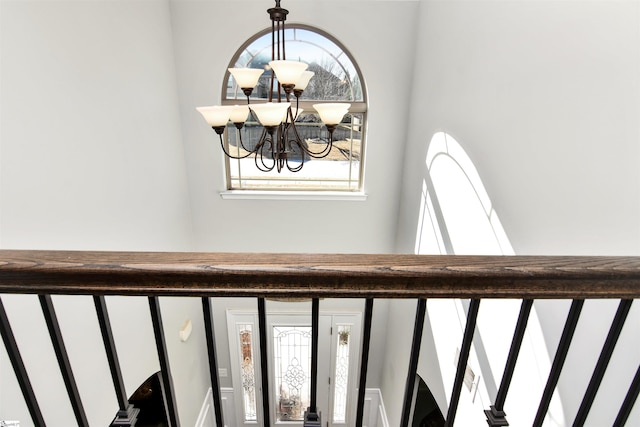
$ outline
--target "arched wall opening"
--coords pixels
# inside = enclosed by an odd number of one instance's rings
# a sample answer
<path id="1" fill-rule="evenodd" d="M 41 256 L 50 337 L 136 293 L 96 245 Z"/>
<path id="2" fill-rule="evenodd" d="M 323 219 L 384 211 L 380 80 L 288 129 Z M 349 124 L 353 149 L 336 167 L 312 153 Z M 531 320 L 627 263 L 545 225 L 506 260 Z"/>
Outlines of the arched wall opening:
<path id="1" fill-rule="evenodd" d="M 418 375 L 417 377 L 418 383 L 416 384 L 414 412 L 413 413 L 412 427 L 445 427 L 445 419 L 436 402 L 431 391 L 422 378 Z"/>

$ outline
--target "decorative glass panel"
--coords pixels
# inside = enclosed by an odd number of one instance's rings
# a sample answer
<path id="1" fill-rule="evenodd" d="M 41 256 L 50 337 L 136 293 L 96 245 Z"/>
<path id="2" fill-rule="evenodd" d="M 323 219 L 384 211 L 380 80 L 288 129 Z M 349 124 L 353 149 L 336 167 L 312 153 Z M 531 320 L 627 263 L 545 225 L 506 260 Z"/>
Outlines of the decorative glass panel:
<path id="1" fill-rule="evenodd" d="M 350 56 L 346 54 L 344 50 L 326 36 L 313 30 L 291 26 L 285 30 L 286 53 L 288 59 L 304 62 L 309 65 L 308 70 L 316 73 L 303 93 L 302 99 L 364 102 L 363 90 L 359 74 Z M 251 96 L 255 99 L 267 99 L 270 86 L 272 72 L 268 64 L 271 59 L 271 33 L 266 33 L 252 41 L 230 66 L 236 68 L 252 68 L 265 70 Z M 230 77 L 227 82 L 226 99 L 235 99 L 244 100 L 245 96 L 242 90 L 236 85 L 235 79 Z"/>
<path id="2" fill-rule="evenodd" d="M 279 173 L 275 170 L 268 172 L 260 171 L 273 165 L 269 146 L 265 144 L 263 155 L 266 166 L 256 165 L 257 160 L 253 155 L 240 159 L 225 158 L 227 177 L 227 188 L 231 190 L 294 190 L 361 191 L 362 187 L 367 102 L 366 93 L 361 74 L 353 58 L 337 40 L 317 29 L 296 24 L 290 24 L 284 32 L 287 59 L 306 63 L 314 74 L 299 100 L 299 106 L 295 97 L 291 96 L 294 112 L 296 105 L 305 111 L 295 120 L 299 138 L 305 148 L 314 153 L 322 153 L 327 144 L 328 133 L 312 106 L 317 103 L 330 102 L 347 102 L 351 104 L 350 113 L 345 115 L 334 134 L 333 148 L 326 157 L 316 158 L 305 154 L 303 169 L 298 172 L 289 172 L 286 168 Z M 251 95 L 252 103 L 268 100 L 271 87 L 277 89 L 278 82 L 269 65 L 271 58 L 271 33 L 266 30 L 253 38 L 237 53 L 229 64 L 229 68 L 250 68 L 264 71 Z M 254 149 L 264 129 L 250 115 L 248 120 L 239 132 L 233 124 L 229 124 L 225 136 L 228 152 L 237 158 L 248 154 L 239 144 L 240 134 L 246 149 Z M 244 105 L 247 97 L 229 73 L 222 94 L 222 105 Z M 301 164 L 302 149 L 290 149 L 289 163 L 293 169 Z M 291 136 L 290 141 L 298 139 Z"/>
<path id="3" fill-rule="evenodd" d="M 342 122 L 333 133 L 333 148 L 322 161 L 314 161 L 307 155 L 305 159 L 304 174 L 285 171 L 280 172 L 274 171 L 267 173 L 260 171 L 253 156 L 242 159 L 229 159 L 229 166 L 231 187 L 238 189 L 257 189 L 267 185 L 270 189 L 281 190 L 289 189 L 293 186 L 299 189 L 311 189 L 318 185 L 327 190 L 358 190 L 360 182 L 361 170 L 363 128 L 364 114 L 346 114 Z M 305 112 L 297 118 L 296 123 L 299 135 L 309 150 L 316 153 L 322 152 L 328 144 L 328 133 L 316 114 Z M 242 144 L 248 149 L 253 150 L 264 129 L 250 117 L 241 131 L 237 130 L 231 122 L 227 128 L 227 137 L 228 151 L 233 155 L 239 157 L 247 155 L 247 151 L 241 147 L 239 135 L 242 131 Z M 272 161 L 269 153 L 264 153 L 268 162 Z M 294 158 L 291 163 L 300 164 Z"/>
<path id="4" fill-rule="evenodd" d="M 274 363 L 276 410 L 276 421 L 302 421 L 304 417 L 304 412 L 310 403 L 310 383 L 311 347 L 311 326 L 273 326 L 274 346 Z"/>
<path id="5" fill-rule="evenodd" d="M 256 399 L 255 386 L 255 380 L 254 357 L 252 345 L 252 324 L 239 324 L 237 327 L 240 340 L 241 369 L 243 393 L 243 399 L 244 417 L 245 421 L 257 421 Z"/>
<path id="6" fill-rule="evenodd" d="M 346 422 L 349 372 L 349 350 L 351 330 L 351 326 L 345 325 L 338 326 L 335 368 L 334 392 L 333 419 L 334 422 Z"/>

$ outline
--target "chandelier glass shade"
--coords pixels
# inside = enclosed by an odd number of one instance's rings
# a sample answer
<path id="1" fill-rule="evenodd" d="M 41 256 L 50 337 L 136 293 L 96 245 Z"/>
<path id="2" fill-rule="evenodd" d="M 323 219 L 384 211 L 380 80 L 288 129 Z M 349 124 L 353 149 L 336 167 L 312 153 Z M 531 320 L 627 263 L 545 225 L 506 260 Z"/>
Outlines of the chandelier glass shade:
<path id="1" fill-rule="evenodd" d="M 306 159 L 326 157 L 331 151 L 333 146 L 333 134 L 349 111 L 350 103 L 322 103 L 312 104 L 327 131 L 326 145 L 318 151 L 313 151 L 300 135 L 296 123 L 303 110 L 299 105 L 300 98 L 314 76 L 313 72 L 307 70 L 309 64 L 286 59 L 285 40 L 285 22 L 288 11 L 280 7 L 280 0 L 276 0 L 276 6 L 267 10 L 271 20 L 271 60 L 264 69 L 248 68 L 228 68 L 229 72 L 246 97 L 246 105 L 234 105 L 199 107 L 197 109 L 217 134 L 223 151 L 227 157 L 234 159 L 254 157 L 256 167 L 263 172 L 288 170 L 292 172 L 301 171 Z M 251 103 L 251 95 L 264 73 L 269 75 L 270 83 L 266 102 L 255 101 Z M 238 133 L 237 137 L 241 151 L 234 155 L 229 151 L 224 137 L 229 123 L 233 124 Z M 257 141 L 243 141 L 243 126 L 249 120 L 257 122 L 263 127 Z"/>

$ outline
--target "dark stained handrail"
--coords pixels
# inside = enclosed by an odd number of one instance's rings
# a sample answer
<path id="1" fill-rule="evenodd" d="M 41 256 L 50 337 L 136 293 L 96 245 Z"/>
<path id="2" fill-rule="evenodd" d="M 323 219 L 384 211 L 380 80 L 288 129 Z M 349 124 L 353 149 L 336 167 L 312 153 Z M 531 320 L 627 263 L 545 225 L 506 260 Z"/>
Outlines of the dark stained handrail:
<path id="1" fill-rule="evenodd" d="M 640 257 L 502 256 L 447 256 L 340 254 L 189 253 L 44 251 L 0 250 L 0 293 L 175 296 L 216 296 L 390 298 L 521 298 L 530 299 L 553 298 L 640 298 Z"/>
<path id="2" fill-rule="evenodd" d="M 372 303 L 374 298 L 417 298 L 424 306 L 426 298 L 469 298 L 476 304 L 487 298 L 507 298 L 528 300 L 553 298 L 574 300 L 573 306 L 591 298 L 611 298 L 629 300 L 640 298 L 640 257 L 502 256 L 427 256 L 415 255 L 323 254 L 104 252 L 0 250 L 0 293 L 37 294 L 49 300 L 51 294 L 84 295 L 125 295 L 149 297 L 165 388 L 169 394 L 169 417 L 172 425 L 179 426 L 163 335 L 158 300 L 158 296 L 225 297 L 253 297 L 258 299 L 261 349 L 267 348 L 265 298 L 354 298 L 365 298 Z M 550 375 L 537 417 L 542 419 L 561 370 L 577 320 L 578 309 L 562 341 Z M 620 410 L 616 424 L 624 423 L 640 389 L 639 371 Z M 268 391 L 267 358 L 261 358 L 264 420 L 271 420 Z M 453 395 L 459 394 L 468 348 L 461 355 Z M 502 396 L 489 413 L 500 417 L 493 425 L 505 425 Z M 469 347 L 474 327 L 467 325 L 463 347 Z M 448 414 L 448 426 L 454 422 L 456 396 Z M 420 343 L 411 350 L 416 362 Z M 221 412 L 219 389 L 215 412 Z M 416 325 L 423 325 L 424 307 Z M 407 397 L 413 386 L 411 378 L 407 383 Z M 212 371 L 217 374 L 214 350 Z M 365 377 L 359 386 L 366 389 Z M 216 382 L 212 377 L 212 387 L 220 387 Z"/>

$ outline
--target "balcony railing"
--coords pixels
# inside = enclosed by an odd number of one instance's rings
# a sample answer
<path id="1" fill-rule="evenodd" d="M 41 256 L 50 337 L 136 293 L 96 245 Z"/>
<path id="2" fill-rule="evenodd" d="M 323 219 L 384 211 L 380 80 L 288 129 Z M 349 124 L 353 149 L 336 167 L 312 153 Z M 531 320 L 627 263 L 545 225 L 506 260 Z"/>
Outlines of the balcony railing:
<path id="1" fill-rule="evenodd" d="M 177 427 L 179 423 L 158 298 L 162 296 L 202 297 L 216 425 L 224 426 L 210 297 L 252 297 L 258 300 L 261 347 L 266 345 L 264 300 L 270 298 L 304 298 L 313 300 L 313 358 L 317 360 L 317 338 L 318 298 L 366 298 L 356 421 L 354 426 L 361 427 L 373 305 L 376 298 L 418 299 L 416 319 L 400 427 L 408 427 L 427 299 L 438 298 L 470 298 L 470 303 L 445 425 L 453 427 L 481 301 L 487 298 L 505 298 L 522 300 L 520 313 L 500 385 L 494 402 L 485 412 L 489 426 L 507 425 L 504 406 L 533 301 L 537 299 L 566 299 L 572 302 L 533 425 L 541 426 L 563 367 L 585 299 L 619 299 L 619 305 L 573 425 L 584 425 L 633 301 L 640 298 L 640 257 L 531 257 L 291 254 L 157 253 L 30 251 L 6 251 L 0 251 L 0 293 L 37 294 L 39 299 L 77 423 L 83 427 L 88 425 L 50 295 L 88 295 L 93 296 L 120 411 L 111 425 L 135 425 L 135 410 L 128 404 L 104 298 L 105 295 L 146 296 L 149 301 L 167 406 L 169 425 Z M 35 426 L 46 425 L 4 308 L 0 299 L 0 332 Z M 640 367 L 618 409 L 614 426 L 625 425 L 640 390 Z M 266 360 L 262 359 L 263 420 L 270 420 Z M 312 375 L 311 413 L 315 406 L 315 379 Z"/>

